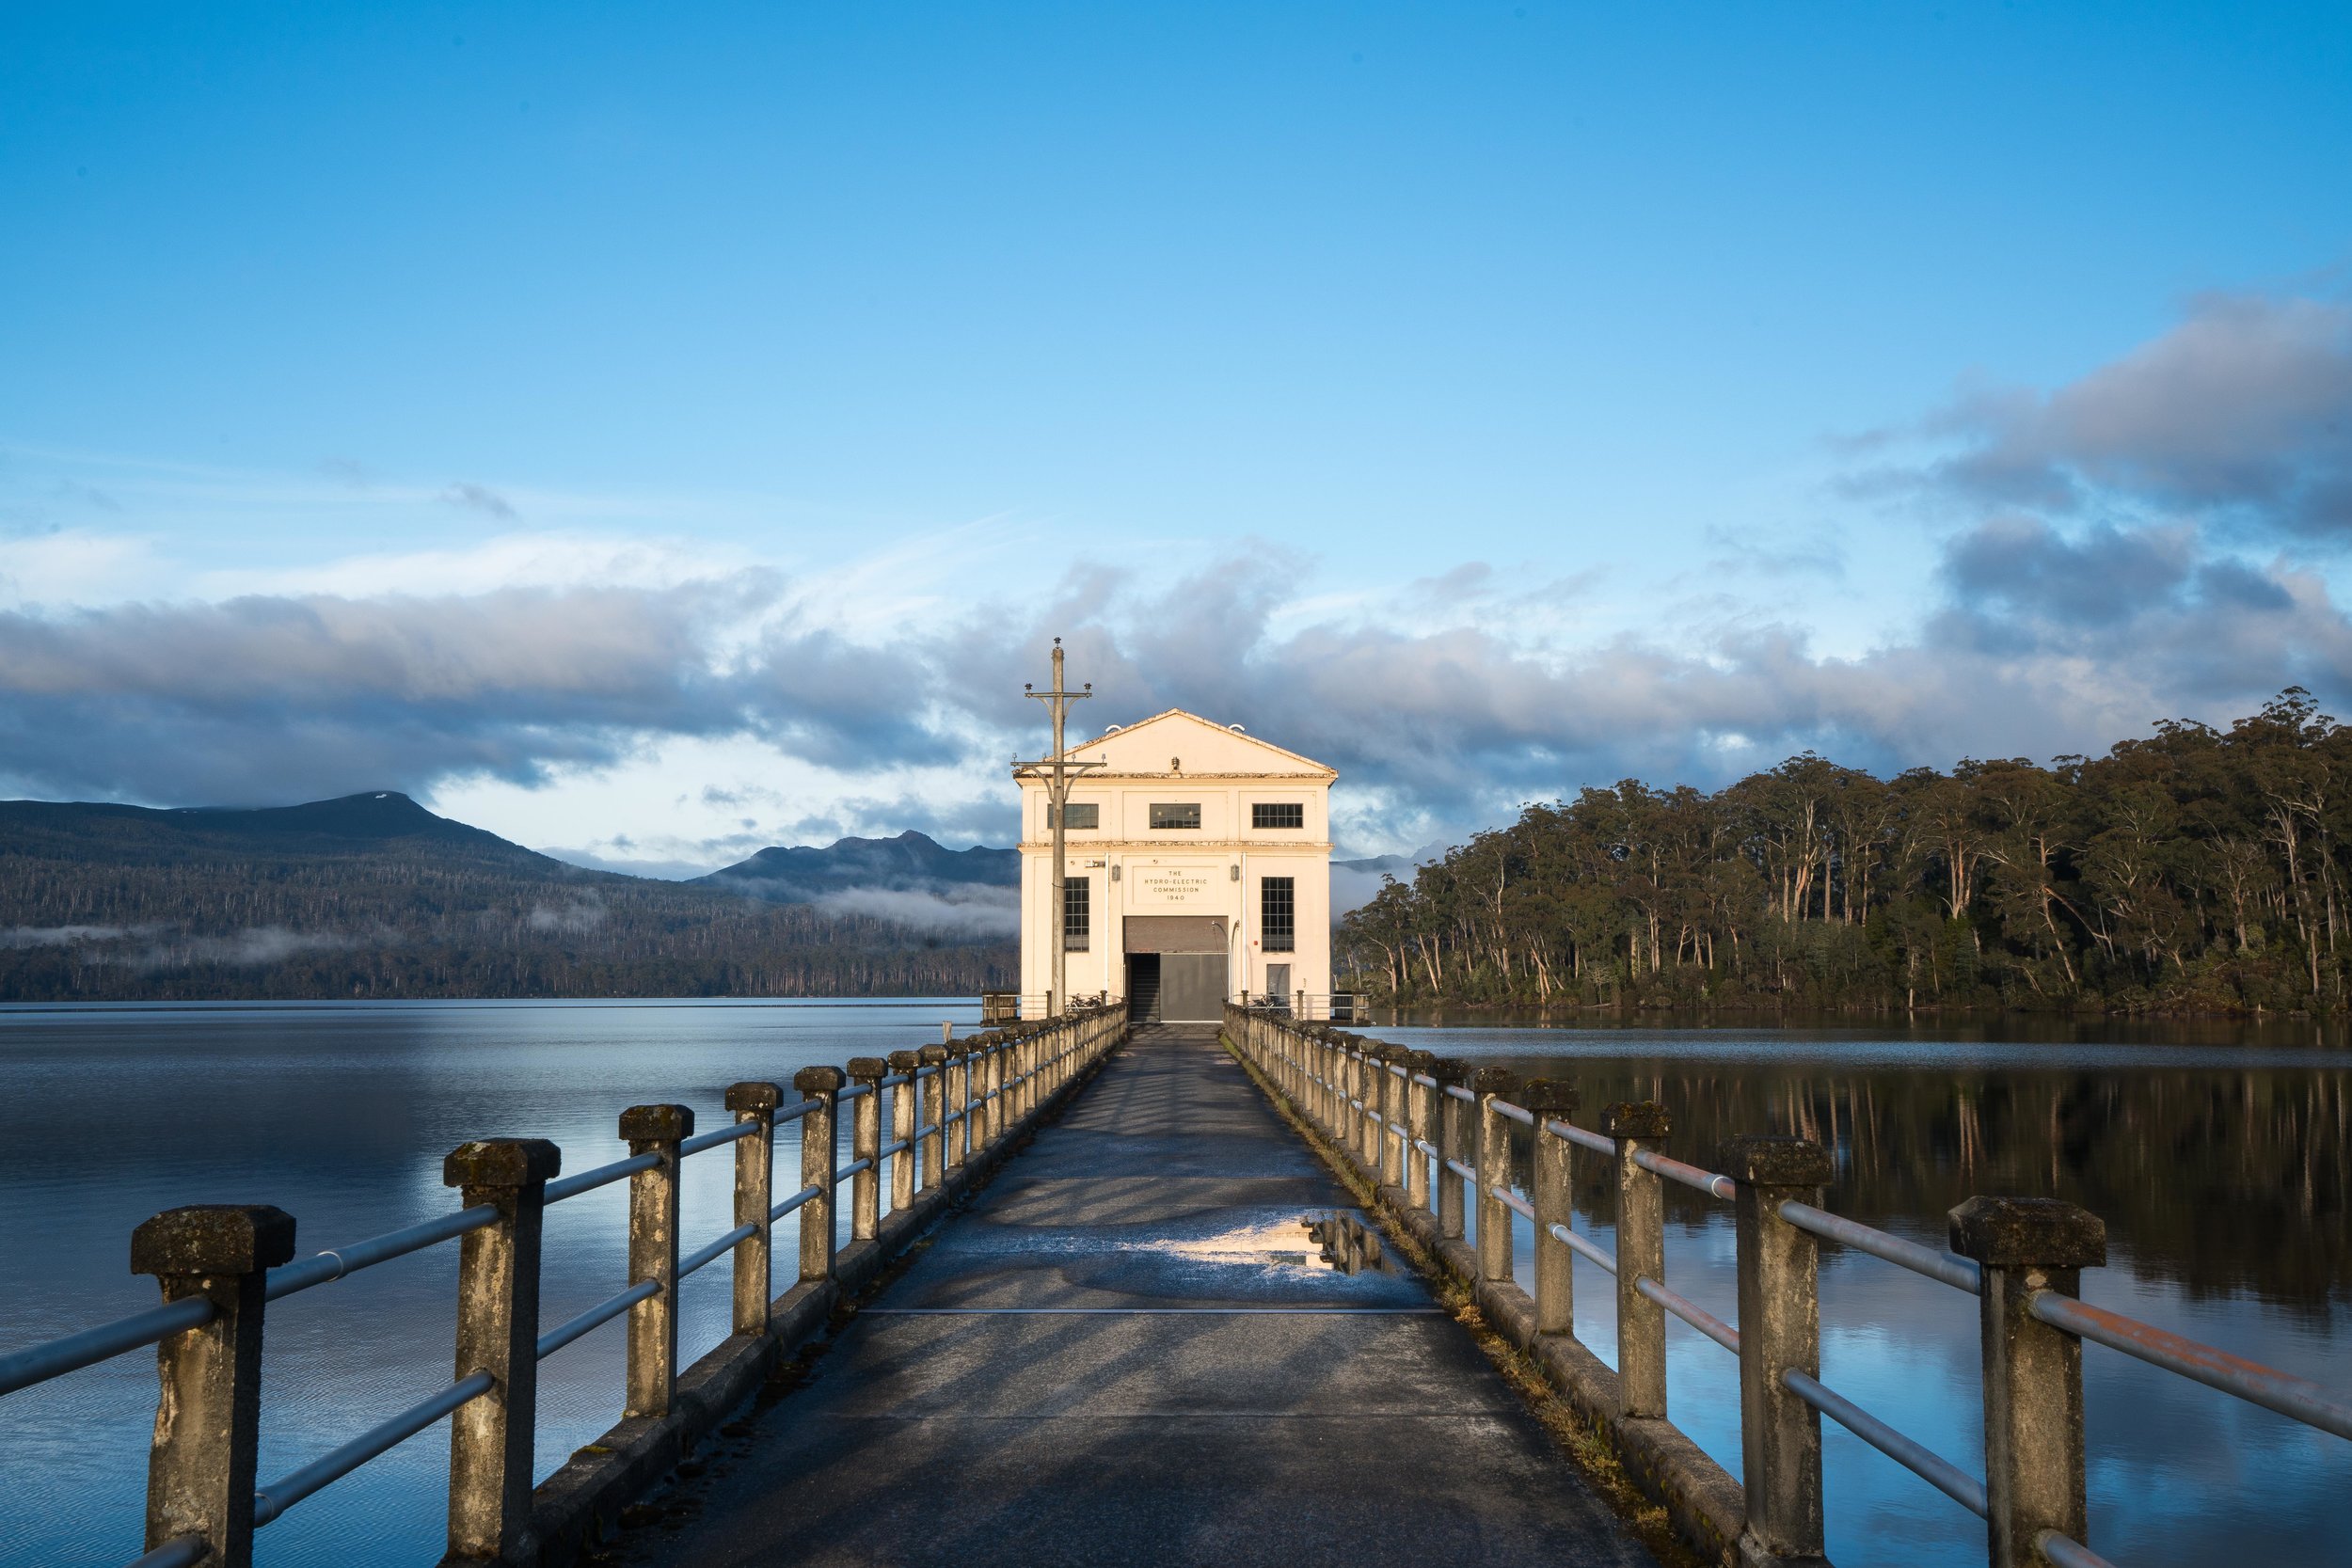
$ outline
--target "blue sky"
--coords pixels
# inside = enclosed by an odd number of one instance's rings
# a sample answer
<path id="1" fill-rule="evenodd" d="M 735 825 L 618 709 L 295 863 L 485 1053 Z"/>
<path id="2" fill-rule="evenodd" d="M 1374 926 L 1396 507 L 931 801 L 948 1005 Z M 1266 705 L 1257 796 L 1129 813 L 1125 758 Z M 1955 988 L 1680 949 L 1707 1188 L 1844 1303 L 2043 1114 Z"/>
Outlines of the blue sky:
<path id="1" fill-rule="evenodd" d="M 1182 702 L 1334 762 L 1347 848 L 1410 847 L 1628 772 L 1708 784 L 1810 747 L 1873 768 L 2099 748 L 2172 714 L 2224 721 L 2292 680 L 2343 707 L 2352 650 L 2339 587 L 2352 494 L 2352 21 L 2344 7 L 1623 7 L 1619 6 L 10 7 L 0 12 L 0 793 L 175 803 L 279 800 L 391 785 L 519 840 L 622 864 L 708 866 L 768 844 L 919 826 L 961 843 L 1009 834 L 1005 757 L 1038 745 L 1016 691 L 1060 631 L 1108 722 Z"/>

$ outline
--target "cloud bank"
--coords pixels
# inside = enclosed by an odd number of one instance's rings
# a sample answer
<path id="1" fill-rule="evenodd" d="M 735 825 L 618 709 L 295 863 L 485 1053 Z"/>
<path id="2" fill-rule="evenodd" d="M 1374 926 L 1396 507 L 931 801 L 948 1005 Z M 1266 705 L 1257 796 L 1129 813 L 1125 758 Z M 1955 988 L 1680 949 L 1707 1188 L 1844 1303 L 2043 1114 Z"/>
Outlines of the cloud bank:
<path id="1" fill-rule="evenodd" d="M 1566 647 L 1513 632 L 1531 589 L 1474 560 L 1378 603 L 1316 611 L 1301 597 L 1302 563 L 1273 572 L 1258 547 L 1181 578 L 1084 563 L 1025 611 L 1004 604 L 852 638 L 786 578 L 756 568 L 640 587 L 619 582 L 446 594 L 256 594 L 227 600 L 0 610 L 0 784 L 28 794 L 212 803 L 280 801 L 485 776 L 535 785 L 564 768 L 606 767 L 674 736 L 753 736 L 846 777 L 843 798 L 807 826 L 880 826 L 892 769 L 959 768 L 973 784 L 956 816 L 975 822 L 1009 755 L 1035 750 L 1036 708 L 1020 696 L 1057 633 L 1095 694 L 1079 715 L 1093 727 L 1179 705 L 1236 722 L 1343 769 L 1349 840 L 1398 847 L 1492 819 L 1518 803 L 1627 776 L 1709 784 L 1809 748 L 1880 770 L 1976 755 L 2096 751 L 2167 716 L 2229 719 L 2290 683 L 2339 704 L 2352 691 L 2352 630 L 2324 569 L 2352 515 L 2352 310 L 2330 300 L 2204 298 L 2164 336 L 2053 390 L 1969 388 L 1904 436 L 1929 455 L 1871 469 L 1867 487 L 1946 519 L 1928 610 L 1910 632 L 1855 657 L 1824 657 L 1799 625 L 1659 626 L 1644 635 Z M 924 911 L 933 927 L 990 930 L 993 910 Z M 1788 569 L 1833 571 L 1828 553 Z"/>

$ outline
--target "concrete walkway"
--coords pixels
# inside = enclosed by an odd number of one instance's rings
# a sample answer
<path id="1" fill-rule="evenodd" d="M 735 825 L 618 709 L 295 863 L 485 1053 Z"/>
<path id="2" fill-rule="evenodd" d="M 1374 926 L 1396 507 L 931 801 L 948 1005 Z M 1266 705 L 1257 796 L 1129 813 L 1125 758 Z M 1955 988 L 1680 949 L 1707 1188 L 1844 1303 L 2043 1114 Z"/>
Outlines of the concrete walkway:
<path id="1" fill-rule="evenodd" d="M 1217 1043 L 1213 1027 L 1145 1028 L 852 1324 L 803 1387 L 774 1404 L 679 1497 L 667 1526 L 628 1532 L 621 1561 L 710 1568 L 770 1564 L 1047 1568 L 1064 1564 L 1349 1565 L 1470 1563 L 1649 1564 L 1652 1560 L 1578 1477 L 1461 1329 L 1440 1314 L 1409 1271 L 1331 1269 L 1307 1222 L 1355 1214 L 1345 1195 Z"/>

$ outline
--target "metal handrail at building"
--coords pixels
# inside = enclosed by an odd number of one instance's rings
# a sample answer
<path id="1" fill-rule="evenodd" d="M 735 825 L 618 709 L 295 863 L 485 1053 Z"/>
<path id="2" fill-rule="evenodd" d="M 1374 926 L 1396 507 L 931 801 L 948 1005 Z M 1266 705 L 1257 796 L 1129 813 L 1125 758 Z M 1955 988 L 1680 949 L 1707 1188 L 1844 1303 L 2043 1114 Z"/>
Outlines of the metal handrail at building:
<path id="1" fill-rule="evenodd" d="M 1798 1136 L 1742 1135 L 1725 1143 L 1714 1172 L 1663 1154 L 1671 1115 L 1655 1101 L 1610 1104 L 1595 1131 L 1572 1122 L 1580 1100 L 1570 1084 L 1466 1065 L 1257 1007 L 1228 1010 L 1226 1033 L 1264 1082 L 1375 1187 L 1379 1203 L 1472 1286 L 1483 1309 L 1626 1449 L 1642 1449 L 1628 1470 L 1666 1507 L 1681 1534 L 1711 1557 L 1732 1551 L 1741 1561 L 1821 1561 L 1826 1555 L 1820 1418 L 1825 1416 L 1985 1520 L 1991 1568 L 2114 1568 L 2089 1547 L 2081 1353 L 2089 1340 L 2344 1438 L 2352 1438 L 2352 1398 L 2078 1299 L 2080 1270 L 2106 1262 L 2105 1224 L 2088 1211 L 2052 1199 L 1975 1196 L 1949 1212 L 1950 1251 L 1939 1251 L 1834 1214 L 1822 1207 L 1834 1164 L 1824 1147 Z M 1824 1385 L 1820 1378 L 1818 1244 L 1826 1239 L 1979 1298 L 1986 1475 L 1979 1480 Z M 1667 1420 L 1665 1330 L 1671 1316 L 1739 1358 L 1742 1485 L 1705 1457 Z M 1734 1205 L 1739 1324 L 1727 1323 L 1665 1285 L 1663 1182 Z M 1575 1340 L 1572 1302 L 1578 1259 L 1612 1276 L 1617 1311 L 1614 1374 Z M 1603 1162 L 1617 1197 L 1614 1248 L 1607 1251 L 1572 1228 L 1571 1178 L 1581 1158 Z M 1515 1283 L 1513 1212 L 1534 1225 L 1533 1293 Z M 1519 1162 L 1515 1126 L 1528 1128 L 1527 1159 Z M 1524 1195 L 1513 1182 L 1521 1163 L 1533 1175 Z"/>
<path id="2" fill-rule="evenodd" d="M 780 1349 L 819 1324 L 843 1291 L 866 1278 L 981 1167 L 1004 1158 L 1019 1130 L 1125 1036 L 1124 1009 L 1096 1006 L 956 1041 L 798 1071 L 794 1104 L 773 1082 L 738 1082 L 723 1098 L 732 1121 L 697 1133 L 693 1108 L 676 1102 L 631 1106 L 618 1117 L 627 1157 L 564 1178 L 557 1145 L 530 1137 L 468 1141 L 447 1155 L 442 1179 L 460 1195 L 453 1212 L 294 1260 L 295 1219 L 274 1206 L 191 1206 L 155 1214 L 132 1233 L 132 1272 L 156 1276 L 163 1303 L 110 1323 L 0 1354 L 0 1397 L 153 1345 L 160 1377 L 141 1568 L 247 1568 L 255 1532 L 325 1487 L 442 1420 L 451 1420 L 447 1551 L 452 1560 L 515 1560 L 529 1544 L 595 1533 L 668 1465 L 643 1463 L 648 1454 L 682 1453 L 719 1409 L 740 1402 Z M 257 1480 L 267 1306 L 449 1241 L 457 1241 L 456 1379 L 274 1481 Z M 538 1363 L 607 1323 L 627 1318 L 622 1423 L 538 1489 L 531 1484 Z M 540 1259 L 545 1209 L 624 1180 L 628 1184 L 628 1285 L 556 1327 L 540 1326 Z M 733 1259 L 732 1335 L 681 1372 L 675 1292 L 680 1282 L 723 1257 Z M 683 1160 L 733 1146 L 734 1227 L 691 1251 L 682 1251 L 678 1212 Z M 774 1133 L 797 1122 L 802 1135 L 799 1189 L 774 1200 Z M 798 1257 L 784 1294 L 773 1295 L 772 1227 L 798 1212 Z M 680 1402 L 681 1379 L 733 1392 L 733 1398 Z M 839 1244 L 836 1210 L 848 1185 L 849 1244 Z M 850 1123 L 850 1160 L 838 1163 L 842 1113 Z"/>

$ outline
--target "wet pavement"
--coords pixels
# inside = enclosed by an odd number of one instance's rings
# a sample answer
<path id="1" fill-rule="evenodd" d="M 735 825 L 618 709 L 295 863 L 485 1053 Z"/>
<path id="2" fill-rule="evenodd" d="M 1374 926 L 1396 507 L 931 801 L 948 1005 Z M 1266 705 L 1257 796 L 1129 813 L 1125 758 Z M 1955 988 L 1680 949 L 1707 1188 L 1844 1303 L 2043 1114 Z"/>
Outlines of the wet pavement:
<path id="1" fill-rule="evenodd" d="M 622 1561 L 703 1568 L 784 1564 L 1054 1568 L 1054 1564 L 1423 1564 L 1493 1554 L 1556 1564 L 1650 1564 L 1651 1559 L 1573 1470 L 1465 1333 L 1439 1311 L 1416 1275 L 1387 1259 L 1339 1186 L 1202 1025 L 1143 1029 L 846 1330 L 803 1386 L 769 1408 L 653 1526 L 625 1536 Z"/>

